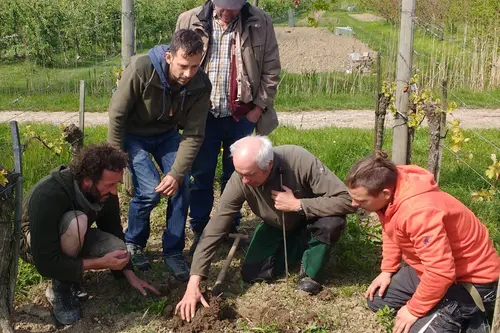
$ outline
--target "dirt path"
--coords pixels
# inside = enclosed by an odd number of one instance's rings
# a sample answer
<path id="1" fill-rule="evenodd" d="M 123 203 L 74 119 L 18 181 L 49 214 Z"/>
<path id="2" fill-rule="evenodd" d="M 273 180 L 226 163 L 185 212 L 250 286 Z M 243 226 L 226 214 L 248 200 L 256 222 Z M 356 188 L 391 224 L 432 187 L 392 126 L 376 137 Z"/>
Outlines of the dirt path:
<path id="1" fill-rule="evenodd" d="M 292 112 L 279 112 L 278 115 L 281 125 L 288 126 L 292 126 L 303 129 L 307 129 L 327 127 L 362 128 L 369 129 L 374 127 L 374 113 L 370 110 L 338 110 L 336 111 L 314 111 Z M 32 122 L 36 123 L 63 124 L 78 123 L 78 112 L 41 112 L 19 111 L 4 111 L 0 113 L 0 123 L 4 123 L 14 119 L 21 123 Z M 462 109 L 454 111 L 454 117 L 461 121 L 463 128 L 500 128 L 500 109 L 472 109 L 468 110 Z M 91 126 L 106 125 L 108 120 L 107 113 L 86 113 L 85 118 L 85 127 Z M 387 126 L 392 126 L 392 115 L 387 116 Z"/>

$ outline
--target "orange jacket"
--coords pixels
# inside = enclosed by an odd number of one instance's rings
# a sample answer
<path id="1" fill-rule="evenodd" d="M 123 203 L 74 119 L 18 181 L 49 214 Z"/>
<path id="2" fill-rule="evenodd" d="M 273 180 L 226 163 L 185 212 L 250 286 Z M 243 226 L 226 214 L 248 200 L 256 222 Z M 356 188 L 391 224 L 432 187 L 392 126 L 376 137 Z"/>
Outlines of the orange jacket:
<path id="1" fill-rule="evenodd" d="M 408 166 L 398 166 L 399 175 L 393 200 L 384 212 L 378 212 L 383 230 L 383 256 L 381 270 L 385 272 L 397 272 L 402 259 L 416 271 L 421 280 L 414 295 L 407 303 L 409 312 L 421 318 L 442 299 L 450 286 L 457 282 L 467 282 L 483 284 L 498 281 L 500 269 L 500 259 L 489 237 L 489 232 L 472 211 L 452 196 L 439 190 L 432 174 L 419 166 L 410 165 Z"/>

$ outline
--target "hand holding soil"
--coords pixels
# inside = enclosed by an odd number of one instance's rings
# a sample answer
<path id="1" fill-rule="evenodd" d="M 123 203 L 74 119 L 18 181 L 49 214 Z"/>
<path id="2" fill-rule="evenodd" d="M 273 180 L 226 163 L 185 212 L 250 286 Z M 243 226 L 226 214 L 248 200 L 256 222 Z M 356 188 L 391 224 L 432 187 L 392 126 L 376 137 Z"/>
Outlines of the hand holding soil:
<path id="1" fill-rule="evenodd" d="M 120 270 L 124 268 L 130 260 L 130 254 L 125 250 L 118 250 L 111 252 L 102 257 L 103 263 L 103 269 Z"/>

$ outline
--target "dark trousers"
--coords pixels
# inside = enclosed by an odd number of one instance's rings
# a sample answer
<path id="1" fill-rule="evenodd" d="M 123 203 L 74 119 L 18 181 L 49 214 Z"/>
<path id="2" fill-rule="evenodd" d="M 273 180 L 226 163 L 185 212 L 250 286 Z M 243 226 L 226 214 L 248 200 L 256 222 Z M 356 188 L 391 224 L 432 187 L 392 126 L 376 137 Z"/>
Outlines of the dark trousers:
<path id="1" fill-rule="evenodd" d="M 191 173 L 192 181 L 190 185 L 190 224 L 193 231 L 200 234 L 202 233 L 204 228 L 209 221 L 214 199 L 214 192 L 213 188 L 219 153 L 222 154 L 222 168 L 221 193 L 222 193 L 228 180 L 234 171 L 232 160 L 230 153 L 230 146 L 236 141 L 251 134 L 255 128 L 255 124 L 250 122 L 245 117 L 236 122 L 232 117 L 216 118 L 209 112 L 207 119 L 204 140 L 191 168 Z M 239 213 L 235 221 L 238 226 L 241 216 Z"/>
<path id="2" fill-rule="evenodd" d="M 483 300 L 487 313 L 481 312 L 474 302 L 468 291 L 460 284 L 454 284 L 450 287 L 442 300 L 430 311 L 423 317 L 417 320 L 410 330 L 410 333 L 459 332 L 472 332 L 485 333 L 489 332 L 487 319 L 488 313 L 493 311 L 496 294 L 497 282 L 488 284 L 474 284 Z M 378 296 L 376 291 L 373 302 L 368 299 L 368 305 L 371 310 L 375 312 L 387 305 L 388 307 L 393 308 L 397 311 L 409 301 L 415 292 L 420 281 L 415 270 L 409 266 L 404 266 L 397 273 L 393 275 L 391 282 L 383 297 Z"/>
<path id="3" fill-rule="evenodd" d="M 305 223 L 297 228 L 286 232 L 287 244 L 287 253 L 289 266 L 293 266 L 301 261 L 304 266 L 305 272 L 309 277 L 316 279 L 319 277 L 328 259 L 332 245 L 337 242 L 346 225 L 346 220 L 345 216 L 334 216 L 330 217 L 323 217 L 309 223 Z M 281 275 L 285 272 L 285 265 L 283 235 L 282 230 L 274 227 L 262 222 L 256 229 L 248 249 L 242 268 L 242 279 L 248 282 L 258 280 L 271 280 Z"/>

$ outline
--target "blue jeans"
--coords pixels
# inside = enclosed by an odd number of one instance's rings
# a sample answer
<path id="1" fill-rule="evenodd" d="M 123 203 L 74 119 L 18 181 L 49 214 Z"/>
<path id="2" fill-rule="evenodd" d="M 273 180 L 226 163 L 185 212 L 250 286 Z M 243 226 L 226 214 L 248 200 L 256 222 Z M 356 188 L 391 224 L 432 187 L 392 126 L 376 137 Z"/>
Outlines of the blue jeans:
<path id="1" fill-rule="evenodd" d="M 221 192 L 223 191 L 227 182 L 234 171 L 232 160 L 229 147 L 236 141 L 251 134 L 255 128 L 255 124 L 243 118 L 238 122 L 231 117 L 216 118 L 209 112 L 206 124 L 205 137 L 199 152 L 191 168 L 191 175 L 193 179 L 190 188 L 190 225 L 194 232 L 201 233 L 209 220 L 214 200 L 214 194 L 213 187 L 218 157 L 222 146 L 223 149 L 222 162 L 223 171 L 221 182 Z M 235 221 L 238 226 L 241 215 Z"/>
<path id="2" fill-rule="evenodd" d="M 155 188 L 160 182 L 160 175 L 152 159 L 158 164 L 165 175 L 169 172 L 175 159 L 181 136 L 177 130 L 171 130 L 163 134 L 152 136 L 143 136 L 125 135 L 125 149 L 129 156 L 129 166 L 134 187 L 134 196 L 130 203 L 128 218 L 128 227 L 125 234 L 125 242 L 145 247 L 150 234 L 150 216 L 152 209 L 160 202 L 160 195 L 155 192 Z M 168 199 L 166 218 L 166 227 L 162 237 L 163 255 L 182 253 L 185 245 L 185 225 L 189 202 L 189 179 L 187 175 L 178 188 L 176 194 Z"/>

